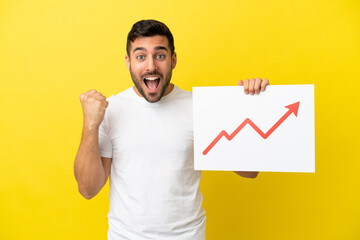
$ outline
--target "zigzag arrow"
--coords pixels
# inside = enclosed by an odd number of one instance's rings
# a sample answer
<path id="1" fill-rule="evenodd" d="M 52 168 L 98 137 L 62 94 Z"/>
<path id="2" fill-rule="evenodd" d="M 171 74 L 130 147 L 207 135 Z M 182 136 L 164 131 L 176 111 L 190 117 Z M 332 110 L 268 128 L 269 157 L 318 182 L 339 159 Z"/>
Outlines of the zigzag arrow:
<path id="1" fill-rule="evenodd" d="M 265 139 L 269 137 L 293 112 L 296 117 L 297 117 L 298 110 L 300 102 L 297 102 L 284 107 L 289 109 L 269 130 L 265 133 L 258 127 L 248 118 L 245 119 L 230 136 L 225 130 L 222 130 L 219 134 L 210 144 L 203 152 L 203 155 L 206 155 L 223 136 L 227 138 L 230 141 L 239 133 L 246 124 L 249 124 L 259 135 Z"/>

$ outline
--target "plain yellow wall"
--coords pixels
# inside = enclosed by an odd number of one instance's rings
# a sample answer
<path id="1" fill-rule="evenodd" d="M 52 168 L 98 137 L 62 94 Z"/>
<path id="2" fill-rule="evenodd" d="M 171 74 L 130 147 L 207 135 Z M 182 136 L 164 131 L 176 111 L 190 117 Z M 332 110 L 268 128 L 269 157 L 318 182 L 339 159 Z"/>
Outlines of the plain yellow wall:
<path id="1" fill-rule="evenodd" d="M 360 168 L 359 139 L 360 4 L 359 0 L 311 0 L 285 1 L 281 0 L 217 1 L 156 1 L 136 0 L 132 1 L 38 0 L 1 0 L 0 5 L 0 105 L 1 156 L 0 169 L 0 239 L 107 239 L 108 185 L 90 202 L 79 195 L 73 173 L 73 162 L 81 136 L 82 116 L 79 94 L 94 87 L 108 97 L 130 87 L 132 83 L 124 62 L 126 35 L 136 20 L 153 18 L 165 22 L 174 33 L 178 64 L 173 74 L 173 82 L 188 91 L 194 86 L 236 85 L 238 79 L 257 77 L 268 78 L 272 84 L 315 84 L 316 158 L 316 173 L 260 173 L 257 179 L 244 179 L 231 172 L 203 172 L 201 187 L 204 195 L 204 205 L 207 215 L 207 239 L 275 239 L 342 239 L 351 240 L 360 239 L 360 181 L 358 176 Z"/>

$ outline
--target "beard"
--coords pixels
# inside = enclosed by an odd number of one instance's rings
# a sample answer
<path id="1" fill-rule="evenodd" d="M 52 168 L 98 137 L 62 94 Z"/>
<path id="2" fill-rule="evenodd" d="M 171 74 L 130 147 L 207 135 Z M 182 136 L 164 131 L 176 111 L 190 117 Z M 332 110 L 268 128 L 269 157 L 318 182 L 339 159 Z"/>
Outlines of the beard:
<path id="1" fill-rule="evenodd" d="M 163 78 L 163 74 L 161 73 L 156 70 L 147 73 L 143 75 L 139 78 L 135 75 L 130 66 L 130 72 L 132 80 L 135 86 L 138 91 L 149 103 L 153 103 L 157 102 L 164 96 L 165 92 L 168 87 L 169 86 L 172 75 L 172 67 L 165 75 L 165 79 Z M 148 95 L 144 92 L 147 90 L 143 88 L 147 88 L 146 87 L 143 79 L 147 76 L 151 76 L 149 75 L 155 75 L 160 77 L 160 81 L 159 83 L 160 87 L 158 91 L 155 93 L 148 93 Z M 161 80 L 164 79 L 164 81 Z"/>

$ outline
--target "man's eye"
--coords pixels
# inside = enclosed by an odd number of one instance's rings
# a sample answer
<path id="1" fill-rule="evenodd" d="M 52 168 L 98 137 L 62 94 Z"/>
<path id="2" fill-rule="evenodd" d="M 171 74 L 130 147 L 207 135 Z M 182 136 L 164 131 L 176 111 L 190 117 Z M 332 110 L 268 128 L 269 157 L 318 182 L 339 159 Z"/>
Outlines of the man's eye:
<path id="1" fill-rule="evenodd" d="M 158 57 L 157 58 L 161 59 L 165 58 L 165 55 L 164 54 L 160 54 L 156 56 Z"/>
<path id="2" fill-rule="evenodd" d="M 138 55 L 136 58 L 139 60 L 143 60 L 144 58 L 144 56 L 142 55 Z"/>

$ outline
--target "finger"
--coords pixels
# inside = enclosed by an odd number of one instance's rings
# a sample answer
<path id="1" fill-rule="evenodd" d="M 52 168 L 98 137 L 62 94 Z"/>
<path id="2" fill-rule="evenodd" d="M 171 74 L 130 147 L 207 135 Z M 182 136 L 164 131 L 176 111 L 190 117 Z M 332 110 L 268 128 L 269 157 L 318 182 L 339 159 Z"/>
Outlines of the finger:
<path id="1" fill-rule="evenodd" d="M 94 98 L 101 101 L 105 101 L 106 99 L 106 97 L 102 95 L 96 95 L 98 96 L 94 96 Z"/>
<path id="2" fill-rule="evenodd" d="M 96 97 L 101 96 L 104 96 L 99 92 L 95 92 L 89 95 Z"/>
<path id="3" fill-rule="evenodd" d="M 238 86 L 243 86 L 244 84 L 242 80 L 239 80 L 238 82 Z"/>
<path id="4" fill-rule="evenodd" d="M 254 95 L 255 91 L 254 92 L 255 79 L 251 78 L 249 81 L 249 91 L 250 95 Z"/>
<path id="5" fill-rule="evenodd" d="M 94 89 L 92 89 L 86 92 L 88 94 L 92 94 L 98 92 Z"/>
<path id="6" fill-rule="evenodd" d="M 261 85 L 262 79 L 260 78 L 256 78 L 254 86 L 255 91 L 256 92 L 254 93 L 258 95 L 260 92 Z"/>
<path id="7" fill-rule="evenodd" d="M 85 96 L 85 93 L 81 93 L 83 94 L 80 94 L 80 101 L 82 102 Z"/>
<path id="8" fill-rule="evenodd" d="M 99 92 L 94 92 L 96 93 L 93 93 L 90 95 L 96 97 L 101 96 L 105 96 Z"/>
<path id="9" fill-rule="evenodd" d="M 267 85 L 269 85 L 269 83 L 268 79 L 264 79 L 261 84 L 261 91 L 265 91 Z"/>
<path id="10" fill-rule="evenodd" d="M 93 94 L 97 92 L 95 91 L 97 90 L 94 89 L 90 90 L 81 94 L 80 95 L 80 100 L 82 101 L 88 97 L 88 96 Z"/>
<path id="11" fill-rule="evenodd" d="M 245 94 L 249 94 L 249 81 L 250 80 L 246 79 L 244 81 L 244 92 Z"/>

